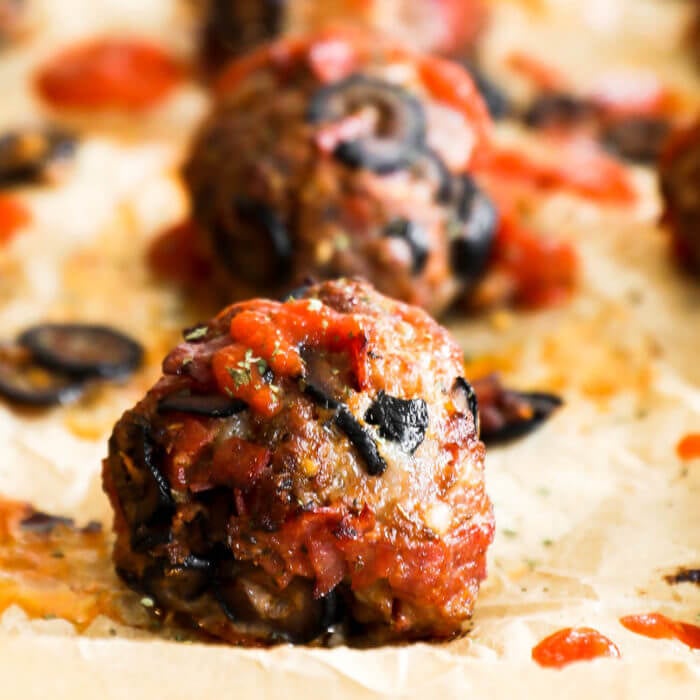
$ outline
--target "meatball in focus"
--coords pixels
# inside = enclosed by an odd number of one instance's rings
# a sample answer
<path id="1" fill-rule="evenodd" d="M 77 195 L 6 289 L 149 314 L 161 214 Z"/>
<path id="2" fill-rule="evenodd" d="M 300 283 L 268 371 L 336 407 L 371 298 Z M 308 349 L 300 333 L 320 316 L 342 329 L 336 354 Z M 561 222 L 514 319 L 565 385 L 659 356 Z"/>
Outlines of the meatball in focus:
<path id="1" fill-rule="evenodd" d="M 259 299 L 231 305 L 207 324 L 187 331 L 184 342 L 165 358 L 162 377 L 135 408 L 126 412 L 114 428 L 103 470 L 104 486 L 114 508 L 116 539 L 114 558 L 118 572 L 129 584 L 151 596 L 164 611 L 185 617 L 209 634 L 240 644 L 307 643 L 334 629 L 361 643 L 453 636 L 471 615 L 494 529 L 491 504 L 484 490 L 484 448 L 476 433 L 474 392 L 462 377 L 463 355 L 449 333 L 421 310 L 383 297 L 362 281 L 338 280 L 313 286 L 281 303 Z"/>
<path id="2" fill-rule="evenodd" d="M 667 144 L 660 161 L 659 170 L 662 192 L 665 204 L 664 219 L 671 229 L 676 254 L 681 264 L 691 270 L 700 273 L 700 120 L 694 125 L 673 135 Z"/>
<path id="3" fill-rule="evenodd" d="M 497 226 L 495 206 L 468 173 L 487 151 L 488 113 L 469 76 L 461 67 L 437 58 L 416 55 L 370 36 L 343 31 L 330 31 L 317 36 L 279 42 L 231 64 L 220 79 L 218 104 L 196 137 L 183 173 L 192 198 L 193 215 L 217 272 L 216 277 L 228 300 L 263 294 L 277 297 L 307 278 L 319 279 L 361 275 L 391 297 L 422 306 L 437 315 L 476 283 L 487 266 Z"/>
<path id="4" fill-rule="evenodd" d="M 464 56 L 472 51 L 475 41 L 486 24 L 487 12 L 483 0 L 322 0 L 206 0 L 201 3 L 204 14 L 202 36 L 202 54 L 205 65 L 211 70 L 217 70 L 230 59 L 278 36 L 310 32 L 331 24 L 346 23 L 383 32 L 419 50 Z"/>

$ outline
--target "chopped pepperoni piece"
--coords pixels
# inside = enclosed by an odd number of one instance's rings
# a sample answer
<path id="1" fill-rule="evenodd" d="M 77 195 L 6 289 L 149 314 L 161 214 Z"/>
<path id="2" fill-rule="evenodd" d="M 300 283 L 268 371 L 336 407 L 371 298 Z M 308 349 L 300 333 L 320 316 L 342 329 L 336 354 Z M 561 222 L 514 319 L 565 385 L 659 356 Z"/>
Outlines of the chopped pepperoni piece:
<path id="1" fill-rule="evenodd" d="M 696 458 L 700 458 L 700 433 L 691 433 L 684 436 L 679 442 L 676 447 L 676 451 L 679 458 L 683 460 L 688 460 Z"/>
<path id="2" fill-rule="evenodd" d="M 655 639 L 676 639 L 693 649 L 700 649 L 700 626 L 673 620 L 659 613 L 649 613 L 627 616 L 620 618 L 620 623 L 627 629 L 635 633 Z"/>
<path id="3" fill-rule="evenodd" d="M 592 628 L 580 627 L 582 628 L 566 628 L 556 632 L 543 640 L 532 649 L 532 657 L 539 665 L 544 667 L 561 668 L 571 663 L 592 660 L 596 658 L 620 658 L 619 649 L 611 640 Z"/>
<path id="4" fill-rule="evenodd" d="M 30 215 L 28 211 L 20 201 L 13 197 L 0 195 L 0 245 L 8 243 L 19 229 L 30 221 Z"/>
<path id="5" fill-rule="evenodd" d="M 79 109 L 114 109 L 137 110 L 154 106 L 168 96 L 184 75 L 181 65 L 160 47 L 141 40 L 110 38 L 103 38 L 71 46 L 56 55 L 38 71 L 36 82 L 37 90 L 45 100 L 55 107 Z"/>

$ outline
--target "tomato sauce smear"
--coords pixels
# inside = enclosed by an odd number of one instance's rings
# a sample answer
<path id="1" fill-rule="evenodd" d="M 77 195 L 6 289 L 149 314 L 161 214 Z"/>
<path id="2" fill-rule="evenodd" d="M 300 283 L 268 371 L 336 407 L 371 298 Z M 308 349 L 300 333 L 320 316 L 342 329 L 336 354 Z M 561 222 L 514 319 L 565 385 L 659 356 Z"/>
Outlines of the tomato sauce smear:
<path id="1" fill-rule="evenodd" d="M 29 212 L 21 202 L 15 198 L 10 196 L 0 194 L 0 246 L 7 244 L 22 227 L 29 223 L 31 217 Z"/>
<path id="2" fill-rule="evenodd" d="M 562 668 L 567 665 L 575 662 L 592 660 L 598 658 L 620 658 L 621 654 L 617 646 L 609 639 L 593 628 L 581 627 L 577 628 L 565 628 L 556 632 L 543 640 L 532 649 L 532 659 L 541 666 L 552 668 Z"/>
<path id="3" fill-rule="evenodd" d="M 159 46 L 145 40 L 107 37 L 94 39 L 72 45 L 60 51 L 38 70 L 35 80 L 36 89 L 42 98 L 51 105 L 58 108 L 96 110 L 112 109 L 121 110 L 142 110 L 155 106 L 167 97 L 184 77 L 184 70 L 180 63 Z"/>
<path id="4" fill-rule="evenodd" d="M 654 639 L 676 639 L 692 649 L 700 649 L 700 626 L 673 620 L 660 613 L 645 613 L 641 614 L 631 615 L 620 618 L 620 623 L 627 629 L 637 634 Z"/>
<path id="5" fill-rule="evenodd" d="M 683 460 L 688 460 L 700 458 L 700 433 L 689 433 L 682 437 L 676 447 L 676 452 L 679 458 Z"/>

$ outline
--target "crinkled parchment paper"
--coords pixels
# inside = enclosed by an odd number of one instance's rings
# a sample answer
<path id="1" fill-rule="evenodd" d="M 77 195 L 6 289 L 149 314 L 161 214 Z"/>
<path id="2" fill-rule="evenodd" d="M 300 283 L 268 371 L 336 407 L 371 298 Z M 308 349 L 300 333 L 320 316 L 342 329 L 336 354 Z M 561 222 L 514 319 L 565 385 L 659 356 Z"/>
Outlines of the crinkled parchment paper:
<path id="1" fill-rule="evenodd" d="M 371 698 L 386 695 L 469 698 L 558 697 L 700 698 L 700 656 L 677 642 L 649 640 L 626 631 L 618 622 L 620 615 L 657 610 L 693 623 L 700 614 L 700 589 L 689 584 L 669 586 L 662 577 L 679 566 L 700 566 L 700 461 L 680 462 L 673 447 L 687 431 L 700 431 L 700 286 L 680 276 L 668 260 L 667 241 L 656 223 L 659 205 L 651 172 L 635 174 L 643 197 L 635 212 L 606 210 L 561 195 L 548 199 L 537 214 L 541 229 L 575 242 L 583 255 L 584 279 L 580 294 L 566 308 L 534 314 L 501 313 L 486 319 L 450 323 L 474 366 L 499 368 L 513 385 L 561 392 L 567 404 L 542 430 L 509 447 L 489 450 L 486 479 L 497 510 L 498 535 L 490 553 L 490 575 L 482 590 L 469 636 L 452 643 L 365 651 L 288 648 L 259 651 L 103 635 L 98 629 L 83 637 L 62 621 L 29 621 L 18 608 L 5 611 L 0 624 L 0 668 L 3 698 L 195 698 L 218 692 L 218 697 Z M 34 213 L 34 222 L 0 253 L 0 326 L 4 337 L 39 319 L 94 319 L 118 325 L 147 343 L 149 366 L 127 385 L 97 391 L 86 404 L 37 415 L 15 413 L 0 403 L 0 493 L 84 520 L 111 518 L 99 484 L 99 469 L 112 423 L 157 377 L 159 359 L 178 336 L 178 329 L 209 313 L 149 276 L 142 257 L 154 234 L 186 213 L 186 202 L 174 172 L 187 137 L 206 105 L 200 89 L 188 84 L 152 114 L 134 124 L 114 115 L 74 122 L 85 131 L 74 172 L 61 187 L 20 192 Z M 583 88 L 604 68 L 652 68 L 681 85 L 693 85 L 693 74 L 676 50 L 685 3 L 644 0 L 556 0 L 529 2 L 495 2 L 498 19 L 487 44 L 487 59 L 498 72 L 499 57 L 515 46 L 555 62 Z M 25 85 L 31 66 L 65 40 L 114 28 L 154 37 L 187 52 L 187 15 L 176 0 L 45 0 L 39 3 L 40 38 L 25 49 L 0 55 L 0 128 L 46 116 Z M 542 670 L 529 660 L 532 646 L 555 629 L 575 625 L 593 626 L 617 642 L 624 659 L 573 665 L 562 671 Z M 521 139 L 513 127 L 500 127 L 499 139 Z"/>

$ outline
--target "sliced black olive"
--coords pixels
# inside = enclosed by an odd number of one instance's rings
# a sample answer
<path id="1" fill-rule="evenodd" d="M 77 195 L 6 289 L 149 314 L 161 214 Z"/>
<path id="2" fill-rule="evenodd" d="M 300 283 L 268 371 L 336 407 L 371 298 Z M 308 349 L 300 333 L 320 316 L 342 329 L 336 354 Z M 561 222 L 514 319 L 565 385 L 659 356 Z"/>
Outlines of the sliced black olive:
<path id="1" fill-rule="evenodd" d="M 666 582 L 672 585 L 683 583 L 690 583 L 700 585 L 700 568 L 681 568 L 676 573 L 667 575 L 664 578 Z"/>
<path id="2" fill-rule="evenodd" d="M 327 410 L 337 410 L 342 404 L 328 396 L 323 390 L 311 384 L 304 382 L 303 390 L 304 394 L 313 400 L 318 405 Z"/>
<path id="3" fill-rule="evenodd" d="M 208 0 L 208 10 L 203 32 L 202 50 L 205 61 L 210 69 L 217 69 L 231 58 L 241 53 L 275 37 L 280 32 L 286 0 Z"/>
<path id="4" fill-rule="evenodd" d="M 443 161 L 437 153 L 431 149 L 426 148 L 417 158 L 411 166 L 411 171 L 421 178 L 435 183 L 435 200 L 440 203 L 449 203 L 452 192 L 452 175 Z"/>
<path id="5" fill-rule="evenodd" d="M 0 395 L 12 402 L 26 406 L 45 407 L 70 403 L 78 399 L 85 391 L 85 385 L 72 376 L 47 370 L 35 363 L 30 353 L 24 348 L 14 346 L 0 347 Z"/>
<path id="6" fill-rule="evenodd" d="M 548 92 L 538 96 L 524 113 L 523 120 L 528 126 L 541 129 L 548 128 L 569 128 L 583 123 L 597 116 L 597 108 L 591 102 L 567 93 Z"/>
<path id="7" fill-rule="evenodd" d="M 510 102 L 504 91 L 489 78 L 485 74 L 475 63 L 468 61 L 463 64 L 469 73 L 485 103 L 490 115 L 495 121 L 507 117 L 511 111 L 511 107 Z"/>
<path id="8" fill-rule="evenodd" d="M 488 446 L 512 441 L 530 433 L 542 425 L 563 402 L 561 398 L 553 394 L 541 392 L 520 392 L 505 388 L 495 374 L 475 380 L 474 387 L 479 399 L 481 427 L 481 437 Z"/>
<path id="9" fill-rule="evenodd" d="M 61 516 L 55 516 L 39 511 L 35 511 L 20 522 L 20 529 L 37 534 L 49 534 L 57 527 L 61 526 L 68 527 L 73 527 L 74 523 L 73 519 Z"/>
<path id="10" fill-rule="evenodd" d="M 142 361 L 143 349 L 139 344 L 125 335 L 107 326 L 72 323 L 68 324 L 51 323 L 34 326 L 28 329 L 19 336 L 18 342 L 30 351 L 38 363 L 50 369 L 75 376 L 86 377 L 92 376 L 106 378 L 122 377 L 134 371 Z"/>
<path id="11" fill-rule="evenodd" d="M 470 412 L 472 416 L 477 436 L 480 434 L 479 406 L 477 394 L 474 388 L 465 378 L 460 376 L 456 378 L 452 388 L 453 399 L 462 413 Z M 460 404 L 460 399 L 465 403 L 462 407 Z"/>
<path id="12" fill-rule="evenodd" d="M 424 110 L 418 99 L 399 86 L 385 81 L 358 75 L 354 75 L 341 81 L 320 89 L 312 98 L 308 113 L 309 120 L 313 123 L 334 122 L 366 109 L 372 109 L 376 115 L 372 133 L 356 139 L 341 142 L 335 149 L 334 156 L 351 168 L 365 168 L 382 175 L 409 167 L 416 159 L 426 142 L 426 122 Z"/>
<path id="13" fill-rule="evenodd" d="M 492 201 L 476 184 L 472 178 L 463 174 L 455 181 L 454 200 L 454 209 L 455 217 L 452 223 L 451 266 L 456 275 L 463 280 L 472 283 L 483 274 L 490 257 L 498 225 L 498 214 Z"/>
<path id="14" fill-rule="evenodd" d="M 229 417 L 246 410 L 247 404 L 241 400 L 218 394 L 210 395 L 194 395 L 187 392 L 168 395 L 158 402 L 158 412 L 163 413 L 176 411 L 215 418 Z"/>
<path id="15" fill-rule="evenodd" d="M 400 238 L 406 242 L 411 251 L 413 262 L 411 271 L 413 275 L 417 275 L 421 273 L 425 267 L 429 253 L 428 239 L 424 228 L 418 224 L 410 220 L 402 218 L 392 220 L 384 229 L 383 232 L 384 236 Z"/>
<path id="16" fill-rule="evenodd" d="M 55 166 L 71 157 L 75 149 L 76 139 L 73 134 L 56 128 L 28 128 L 10 131 L 0 136 L 0 187 L 31 184 L 51 178 L 51 171 L 55 172 Z"/>
<path id="17" fill-rule="evenodd" d="M 293 251 L 291 239 L 284 223 L 277 213 L 262 201 L 241 198 L 234 201 L 234 213 L 235 227 L 231 230 L 223 226 L 214 226 L 213 233 L 216 253 L 234 275 L 254 286 L 283 284 L 290 276 Z"/>
<path id="18" fill-rule="evenodd" d="M 380 435 L 384 438 L 399 443 L 404 450 L 412 455 L 424 439 L 429 422 L 427 403 L 422 399 L 416 399 L 406 400 L 390 396 L 381 390 L 365 414 L 364 418 L 367 423 L 378 426 Z"/>
<path id="19" fill-rule="evenodd" d="M 309 281 L 287 292 L 281 297 L 280 301 L 294 300 L 301 299 L 305 297 L 307 292 L 309 288 L 315 282 Z"/>
<path id="20" fill-rule="evenodd" d="M 370 433 L 359 423 L 346 406 L 341 405 L 335 414 L 335 422 L 339 429 L 344 433 L 351 443 L 359 452 L 364 461 L 367 473 L 371 476 L 377 476 L 383 474 L 387 467 L 386 462 L 379 452 L 376 443 Z"/>
<path id="21" fill-rule="evenodd" d="M 612 153 L 627 160 L 646 164 L 655 163 L 670 132 L 670 126 L 668 121 L 662 118 L 637 116 L 618 120 L 606 127 L 601 134 L 601 143 Z"/>

